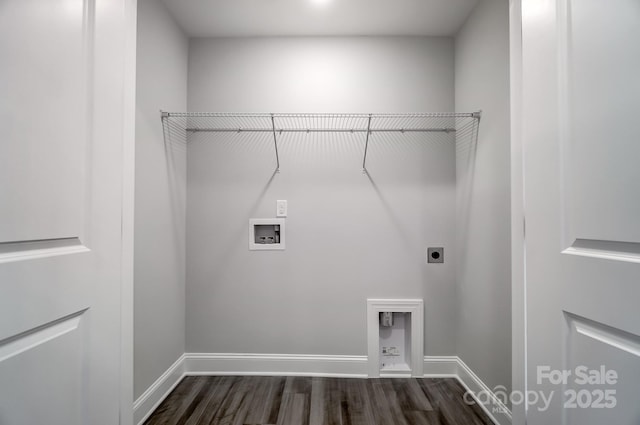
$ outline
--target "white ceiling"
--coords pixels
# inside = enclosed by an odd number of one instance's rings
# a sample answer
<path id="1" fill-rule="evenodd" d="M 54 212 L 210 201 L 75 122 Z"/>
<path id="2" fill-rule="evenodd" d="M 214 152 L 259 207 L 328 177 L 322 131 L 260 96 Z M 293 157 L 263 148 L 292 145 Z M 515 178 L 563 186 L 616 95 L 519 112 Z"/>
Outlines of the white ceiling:
<path id="1" fill-rule="evenodd" d="M 455 34 L 475 5 L 478 0 L 164 0 L 172 14 L 186 33 L 192 37 L 243 36 L 326 36 L 349 35 L 411 35 L 450 36 Z"/>

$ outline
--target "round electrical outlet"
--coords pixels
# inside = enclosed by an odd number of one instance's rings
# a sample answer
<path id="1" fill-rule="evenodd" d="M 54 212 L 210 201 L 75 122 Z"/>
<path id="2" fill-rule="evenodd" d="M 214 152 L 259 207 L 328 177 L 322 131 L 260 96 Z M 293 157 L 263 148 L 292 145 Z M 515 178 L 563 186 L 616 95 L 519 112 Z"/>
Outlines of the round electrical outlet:
<path id="1" fill-rule="evenodd" d="M 440 247 L 434 247 L 432 248 L 428 248 L 427 251 L 427 259 L 428 263 L 443 263 L 444 261 L 444 248 Z"/>

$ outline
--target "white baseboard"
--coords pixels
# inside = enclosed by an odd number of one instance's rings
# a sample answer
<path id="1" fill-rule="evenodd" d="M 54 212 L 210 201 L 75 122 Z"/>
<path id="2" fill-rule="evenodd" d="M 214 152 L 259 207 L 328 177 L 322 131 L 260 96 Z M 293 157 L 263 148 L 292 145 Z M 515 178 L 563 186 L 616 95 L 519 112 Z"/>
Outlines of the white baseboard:
<path id="1" fill-rule="evenodd" d="M 456 355 L 457 363 L 457 371 L 456 375 L 458 379 L 465 388 L 473 397 L 476 402 L 497 425 L 512 425 L 512 416 L 511 412 L 507 407 L 485 383 Z M 503 390 L 506 392 L 506 388 Z"/>
<path id="2" fill-rule="evenodd" d="M 457 377 L 458 365 L 458 356 L 425 356 L 423 369 L 424 377 L 429 378 L 434 378 Z"/>
<path id="3" fill-rule="evenodd" d="M 367 378 L 367 356 L 339 355 L 297 355 L 275 354 L 194 353 L 185 353 L 185 371 L 187 375 L 254 375 L 277 376 L 313 376 Z"/>
<path id="4" fill-rule="evenodd" d="M 171 392 L 184 376 L 184 355 L 182 355 L 134 402 L 134 424 L 141 425 L 160 404 Z"/>
<path id="5" fill-rule="evenodd" d="M 184 376 L 193 375 L 203 375 L 304 376 L 336 377 L 349 378 L 367 378 L 368 363 L 367 356 L 339 355 L 302 355 L 268 354 L 206 353 L 185 353 L 148 389 L 134 402 L 134 423 L 141 425 L 177 385 Z M 456 356 L 424 356 L 424 377 L 430 378 L 443 377 L 455 377 L 473 395 L 475 400 L 497 425 L 511 425 L 511 412 L 462 360 Z M 480 399 L 475 395 L 483 395 Z"/>

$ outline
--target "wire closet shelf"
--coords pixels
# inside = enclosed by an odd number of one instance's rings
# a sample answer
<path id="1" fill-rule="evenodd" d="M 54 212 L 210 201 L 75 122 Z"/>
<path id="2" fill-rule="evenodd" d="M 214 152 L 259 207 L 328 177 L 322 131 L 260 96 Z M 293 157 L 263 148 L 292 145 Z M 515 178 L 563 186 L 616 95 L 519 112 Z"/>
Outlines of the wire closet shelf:
<path id="1" fill-rule="evenodd" d="M 225 113 L 203 112 L 161 112 L 165 143 L 179 140 L 187 143 L 191 134 L 202 132 L 221 133 L 268 133 L 272 134 L 276 164 L 276 171 L 280 170 L 280 160 L 278 152 L 278 137 L 284 133 L 362 133 L 364 142 L 362 168 L 365 173 L 370 137 L 376 133 L 442 133 L 455 135 L 455 142 L 464 140 L 474 144 L 477 140 L 481 111 L 466 113 L 425 113 L 379 114 L 307 113 Z"/>

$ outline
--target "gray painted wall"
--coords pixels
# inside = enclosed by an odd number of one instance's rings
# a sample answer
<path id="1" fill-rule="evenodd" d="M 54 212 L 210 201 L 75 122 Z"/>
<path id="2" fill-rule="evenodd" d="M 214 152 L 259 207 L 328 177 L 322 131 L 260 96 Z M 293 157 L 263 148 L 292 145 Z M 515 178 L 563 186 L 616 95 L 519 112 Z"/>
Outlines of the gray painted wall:
<path id="1" fill-rule="evenodd" d="M 477 149 L 459 144 L 457 159 L 458 197 L 457 232 L 457 296 L 458 318 L 456 351 L 459 357 L 491 388 L 501 385 L 511 388 L 511 317 L 510 178 L 509 63 L 508 0 L 482 0 L 478 4 L 455 39 L 455 103 L 458 111 L 483 109 Z"/>
<path id="2" fill-rule="evenodd" d="M 456 309 L 454 272 L 455 182 L 455 145 L 444 137 L 424 140 L 415 135 L 373 136 L 368 157 L 370 177 L 361 172 L 364 135 L 285 135 L 280 140 L 281 173 L 276 174 L 272 140 L 269 135 L 215 135 L 200 133 L 188 146 L 186 345 L 188 352 L 366 354 L 366 298 L 425 298 L 425 355 L 449 355 L 455 352 Z M 454 108 L 454 61 L 453 40 L 449 38 L 323 38 L 195 39 L 190 42 L 189 69 L 189 111 L 296 112 L 382 112 L 449 111 Z M 286 228 L 286 251 L 248 251 L 248 218 L 274 217 L 277 198 L 290 202 Z M 445 246 L 449 254 L 444 265 L 426 265 L 427 246 Z"/>
<path id="3" fill-rule="evenodd" d="M 159 114 L 159 110 L 186 110 L 188 41 L 166 10 L 162 2 L 155 0 L 138 0 L 136 156 L 135 243 L 134 368 L 134 395 L 136 399 L 184 353 L 185 343 L 184 331 L 185 321 L 185 221 L 186 146 L 174 146 L 169 150 L 165 149 Z"/>

